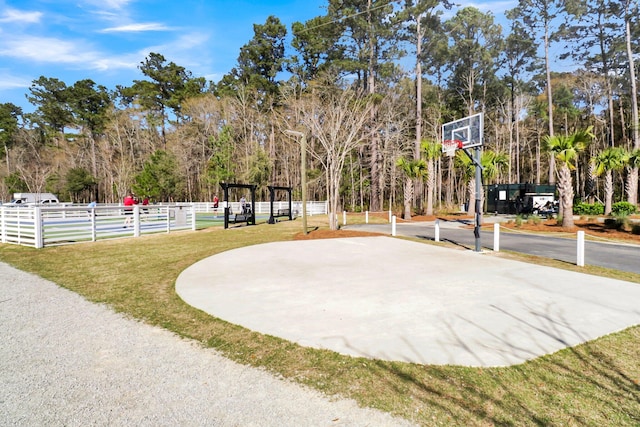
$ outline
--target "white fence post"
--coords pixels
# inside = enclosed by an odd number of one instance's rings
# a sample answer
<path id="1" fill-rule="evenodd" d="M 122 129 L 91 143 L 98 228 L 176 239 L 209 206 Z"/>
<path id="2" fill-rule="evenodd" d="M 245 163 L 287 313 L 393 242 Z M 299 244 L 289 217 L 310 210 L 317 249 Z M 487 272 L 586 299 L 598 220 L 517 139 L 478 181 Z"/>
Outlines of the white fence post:
<path id="1" fill-rule="evenodd" d="M 347 223 L 347 215 L 346 211 L 343 211 L 343 225 L 346 225 Z"/>
<path id="2" fill-rule="evenodd" d="M 37 206 L 33 208 L 34 230 L 34 242 L 35 248 L 44 248 L 43 224 L 41 208 Z"/>
<path id="3" fill-rule="evenodd" d="M 369 211 L 366 211 L 365 214 L 365 223 L 368 224 L 369 222 Z"/>
<path id="4" fill-rule="evenodd" d="M 196 231 L 196 211 L 195 204 L 191 204 L 191 211 L 192 221 L 192 225 L 191 227 L 192 231 Z"/>
<path id="5" fill-rule="evenodd" d="M 577 266 L 584 267 L 585 263 L 585 232 L 583 231 L 578 231 L 577 234 Z"/>
<path id="6" fill-rule="evenodd" d="M 499 250 L 500 231 L 500 227 L 499 223 L 495 223 L 494 226 L 494 239 L 493 250 L 496 252 L 500 251 Z"/>
<path id="7" fill-rule="evenodd" d="M 133 215 L 134 225 L 134 237 L 140 237 L 140 206 L 138 205 L 134 205 Z"/>
<path id="8" fill-rule="evenodd" d="M 6 243 L 7 241 L 6 220 L 6 208 L 2 207 L 1 209 L 0 207 L 1 213 L 1 222 L 0 224 L 2 236 L 2 243 Z"/>
<path id="9" fill-rule="evenodd" d="M 97 240 L 96 219 L 96 208 L 92 207 L 90 212 L 91 218 L 90 220 L 91 224 L 91 239 L 93 243 Z"/>
<path id="10" fill-rule="evenodd" d="M 391 235 L 394 236 L 396 236 L 396 217 L 395 215 L 391 217 L 392 231 Z"/>
<path id="11" fill-rule="evenodd" d="M 439 219 L 436 219 L 435 222 L 434 238 L 435 242 L 439 242 L 440 240 L 440 228 Z"/>

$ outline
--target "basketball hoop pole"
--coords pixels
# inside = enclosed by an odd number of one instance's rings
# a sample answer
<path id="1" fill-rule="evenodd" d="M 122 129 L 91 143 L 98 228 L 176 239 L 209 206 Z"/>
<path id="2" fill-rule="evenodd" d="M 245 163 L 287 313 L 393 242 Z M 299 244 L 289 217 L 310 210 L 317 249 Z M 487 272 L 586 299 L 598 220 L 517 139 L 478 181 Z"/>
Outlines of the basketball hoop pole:
<path id="1" fill-rule="evenodd" d="M 475 252 L 481 252 L 481 236 L 480 232 L 482 219 L 481 214 L 482 203 L 481 202 L 482 180 L 482 169 L 481 161 L 480 146 L 474 146 L 474 156 L 464 147 L 463 150 L 473 163 L 475 166 L 475 207 L 474 226 L 475 248 Z"/>
<path id="2" fill-rule="evenodd" d="M 475 252 L 481 252 L 481 236 L 480 232 L 481 222 L 481 208 L 482 210 L 481 202 L 482 180 L 482 170 L 480 154 L 480 147 L 477 145 L 474 149 L 475 155 L 475 180 L 476 178 L 475 187 L 475 222 L 474 226 L 475 248 Z"/>

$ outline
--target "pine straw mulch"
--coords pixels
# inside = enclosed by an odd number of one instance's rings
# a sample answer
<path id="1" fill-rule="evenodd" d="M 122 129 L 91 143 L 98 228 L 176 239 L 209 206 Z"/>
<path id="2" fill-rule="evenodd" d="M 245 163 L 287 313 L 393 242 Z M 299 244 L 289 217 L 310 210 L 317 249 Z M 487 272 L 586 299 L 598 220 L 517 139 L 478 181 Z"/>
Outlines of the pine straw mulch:
<path id="1" fill-rule="evenodd" d="M 562 228 L 555 219 L 544 220 L 536 224 L 534 221 L 523 220 L 522 224 L 519 225 L 514 222 L 504 222 L 500 225 L 505 228 L 521 231 L 552 233 L 574 233 L 581 230 L 585 232 L 585 234 L 596 238 L 627 241 L 640 244 L 640 234 L 635 234 L 628 230 L 620 230 L 611 228 L 605 224 L 603 218 L 581 219 L 574 221 L 574 227 L 570 229 Z M 484 223 L 483 227 L 491 226 L 493 225 Z"/>

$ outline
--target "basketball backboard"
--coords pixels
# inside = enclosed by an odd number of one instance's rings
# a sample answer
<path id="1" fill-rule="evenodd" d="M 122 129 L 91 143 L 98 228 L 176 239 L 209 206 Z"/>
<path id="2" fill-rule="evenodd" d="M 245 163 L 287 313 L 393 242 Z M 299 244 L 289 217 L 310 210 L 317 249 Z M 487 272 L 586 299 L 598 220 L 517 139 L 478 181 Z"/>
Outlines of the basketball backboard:
<path id="1" fill-rule="evenodd" d="M 483 132 L 484 126 L 482 113 L 476 114 L 443 124 L 442 129 L 443 151 L 445 148 L 445 142 L 450 141 L 456 141 L 463 149 L 475 147 L 483 145 Z"/>

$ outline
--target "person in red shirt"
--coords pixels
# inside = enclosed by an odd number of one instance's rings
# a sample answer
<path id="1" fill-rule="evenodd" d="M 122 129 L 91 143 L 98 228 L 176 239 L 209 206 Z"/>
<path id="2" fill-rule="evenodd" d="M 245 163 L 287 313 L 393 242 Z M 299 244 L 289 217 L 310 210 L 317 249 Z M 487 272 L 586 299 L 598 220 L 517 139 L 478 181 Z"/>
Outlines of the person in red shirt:
<path id="1" fill-rule="evenodd" d="M 217 216 L 217 213 L 219 205 L 219 199 L 217 195 L 214 195 L 213 202 L 213 206 L 215 215 Z"/>
<path id="2" fill-rule="evenodd" d="M 123 205 L 125 206 L 124 212 L 126 217 L 125 220 L 124 227 L 126 228 L 131 222 L 131 218 L 133 214 L 133 209 L 132 207 L 135 203 L 135 199 L 132 193 L 129 193 L 128 195 L 124 197 L 123 201 Z"/>

